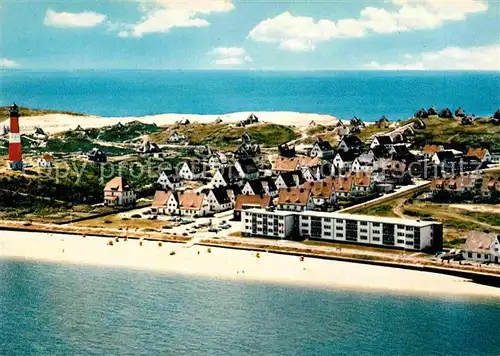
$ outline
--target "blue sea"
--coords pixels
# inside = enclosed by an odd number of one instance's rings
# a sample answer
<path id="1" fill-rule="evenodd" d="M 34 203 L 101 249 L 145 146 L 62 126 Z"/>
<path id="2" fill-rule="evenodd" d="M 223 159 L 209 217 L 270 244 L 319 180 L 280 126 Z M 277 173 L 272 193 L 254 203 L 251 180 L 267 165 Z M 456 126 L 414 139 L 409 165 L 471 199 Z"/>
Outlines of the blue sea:
<path id="1" fill-rule="evenodd" d="M 500 355 L 500 301 L 494 300 L 453 297 L 433 298 L 337 290 L 325 290 L 159 274 L 140 271 L 0 259 L 0 355 L 238 355 Z"/>
<path id="2" fill-rule="evenodd" d="M 291 111 L 326 114 L 346 119 L 356 116 L 367 121 L 374 121 L 384 114 L 392 120 L 406 119 L 421 107 L 427 108 L 435 104 L 439 109 L 447 106 L 454 110 L 460 106 L 469 114 L 490 115 L 500 107 L 500 72 L 382 72 L 360 71 L 326 72 L 219 71 L 93 70 L 67 71 L 44 71 L 2 70 L 0 74 L 1 86 L 0 105 L 9 105 L 14 101 L 22 106 L 80 112 L 103 116 L 138 116 L 168 113 L 195 114 L 222 114 L 244 111 Z"/>

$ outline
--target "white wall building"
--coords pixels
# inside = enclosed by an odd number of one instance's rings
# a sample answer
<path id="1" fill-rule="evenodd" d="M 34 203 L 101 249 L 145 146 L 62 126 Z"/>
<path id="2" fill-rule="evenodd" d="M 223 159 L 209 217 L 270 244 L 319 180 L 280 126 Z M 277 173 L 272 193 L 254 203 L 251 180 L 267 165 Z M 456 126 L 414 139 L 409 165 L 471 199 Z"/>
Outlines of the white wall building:
<path id="1" fill-rule="evenodd" d="M 295 229 L 295 214 L 296 213 L 276 210 L 269 208 L 267 209 L 254 209 L 242 210 L 242 223 L 244 236 L 264 236 L 284 239 L 292 237 L 292 235 Z"/>
<path id="2" fill-rule="evenodd" d="M 426 221 L 347 214 L 307 211 L 296 213 L 280 211 L 271 211 L 263 209 L 253 209 L 246 211 L 243 218 L 245 234 L 251 236 L 286 237 L 309 238 L 330 241 L 347 242 L 365 244 L 383 247 L 398 248 L 410 250 L 441 249 L 443 232 L 442 224 L 431 221 Z M 275 230 L 269 228 L 269 220 L 275 221 L 276 217 L 285 216 L 289 218 L 286 227 L 292 226 L 292 230 L 284 230 L 284 235 L 275 235 Z"/>

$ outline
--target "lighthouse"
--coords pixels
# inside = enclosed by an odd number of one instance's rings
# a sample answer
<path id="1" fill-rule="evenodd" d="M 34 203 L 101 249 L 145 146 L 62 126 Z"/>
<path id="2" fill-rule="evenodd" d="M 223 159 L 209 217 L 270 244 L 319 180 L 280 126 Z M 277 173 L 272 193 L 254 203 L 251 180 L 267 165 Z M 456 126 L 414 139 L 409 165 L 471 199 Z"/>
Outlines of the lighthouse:
<path id="1" fill-rule="evenodd" d="M 23 171 L 22 153 L 21 138 L 20 134 L 19 119 L 20 115 L 19 108 L 15 103 L 9 108 L 10 122 L 9 147 L 9 169 L 14 170 Z"/>

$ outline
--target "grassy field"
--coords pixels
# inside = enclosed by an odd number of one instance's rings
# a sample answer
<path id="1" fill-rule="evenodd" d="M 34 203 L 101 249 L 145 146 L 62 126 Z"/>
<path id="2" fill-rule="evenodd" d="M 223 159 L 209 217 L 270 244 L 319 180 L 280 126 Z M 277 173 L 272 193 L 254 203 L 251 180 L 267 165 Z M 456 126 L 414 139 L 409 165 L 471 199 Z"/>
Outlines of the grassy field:
<path id="1" fill-rule="evenodd" d="M 116 229 L 139 229 L 147 231 L 152 231 L 161 232 L 162 226 L 168 225 L 172 224 L 170 222 L 159 220 L 150 220 L 138 218 L 122 218 L 119 214 L 115 214 L 104 217 L 86 220 L 80 222 L 74 223 L 75 226 L 100 228 L 102 227 Z"/>
<path id="2" fill-rule="evenodd" d="M 64 111 L 44 109 L 36 109 L 24 107 L 20 107 L 20 112 L 22 116 L 35 116 L 51 114 L 65 114 L 79 116 L 84 116 L 87 114 Z M 9 115 L 9 106 L 1 106 L 0 109 L 0 113 L 1 117 L 8 117 Z"/>
<path id="3" fill-rule="evenodd" d="M 300 136 L 291 128 L 286 126 L 273 124 L 259 124 L 244 128 L 232 126 L 228 124 L 202 123 L 193 123 L 188 125 L 172 125 L 165 127 L 164 131 L 152 135 L 152 139 L 158 143 L 165 143 L 168 138 L 174 131 L 178 131 L 186 136 L 190 144 L 197 145 L 208 145 L 217 148 L 233 148 L 239 145 L 241 136 L 246 132 L 250 134 L 254 139 L 264 147 L 274 147 L 281 143 L 295 139 Z"/>
<path id="4" fill-rule="evenodd" d="M 112 142 L 122 142 L 134 139 L 145 135 L 149 135 L 162 131 L 156 124 L 146 124 L 138 121 L 134 121 L 123 125 L 116 125 L 97 128 L 91 128 L 77 131 L 75 130 L 65 132 L 59 135 L 60 136 L 65 139 L 74 140 L 80 140 L 85 141 L 96 140 Z"/>
<path id="5" fill-rule="evenodd" d="M 476 119 L 472 125 L 462 125 L 460 120 L 448 119 L 442 119 L 434 116 L 424 120 L 427 126 L 424 130 L 415 130 L 415 145 L 419 147 L 431 142 L 456 144 L 466 146 L 475 145 L 485 147 L 492 149 L 500 149 L 500 126 L 496 126 L 490 123 L 488 118 Z M 410 120 L 402 124 L 412 122 Z"/>

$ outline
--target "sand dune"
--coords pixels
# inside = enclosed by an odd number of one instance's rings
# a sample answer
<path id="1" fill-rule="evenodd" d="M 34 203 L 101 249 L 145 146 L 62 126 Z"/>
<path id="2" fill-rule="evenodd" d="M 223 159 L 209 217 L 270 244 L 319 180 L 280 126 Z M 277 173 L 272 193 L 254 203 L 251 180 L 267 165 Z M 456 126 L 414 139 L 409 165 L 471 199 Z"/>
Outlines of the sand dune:
<path id="1" fill-rule="evenodd" d="M 196 115 L 174 114 L 165 114 L 149 116 L 135 117 L 109 117 L 87 116 L 75 116 L 63 114 L 52 114 L 40 116 L 20 117 L 21 132 L 28 133 L 34 132 L 36 127 L 42 127 L 46 133 L 52 134 L 69 130 L 74 129 L 79 125 L 84 128 L 91 128 L 117 124 L 118 122 L 127 123 L 136 120 L 146 123 L 155 123 L 159 126 L 172 124 L 182 119 L 187 119 L 191 122 L 208 123 L 213 122 L 220 117 L 225 123 L 235 123 L 245 119 L 252 113 L 248 112 L 241 112 L 219 115 Z M 329 115 L 313 114 L 290 112 L 255 112 L 254 114 L 263 122 L 287 125 L 291 125 L 301 127 L 308 126 L 311 121 L 319 124 L 328 125 L 335 124 L 339 121 L 334 117 Z M 8 119 L 0 123 L 8 125 Z"/>
<path id="2" fill-rule="evenodd" d="M 2 231 L 0 238 L 0 258 L 20 258 L 42 260 L 56 262 L 143 269 L 167 273 L 183 274 L 271 283 L 281 283 L 328 288 L 376 290 L 425 295 L 453 295 L 484 296 L 500 298 L 500 289 L 471 283 L 465 279 L 440 274 L 325 260 L 307 258 L 302 263 L 298 257 L 263 253 L 257 258 L 255 252 L 216 248 L 211 248 L 210 254 L 207 247 L 197 246 L 186 248 L 183 244 L 163 243 L 162 247 L 158 247 L 158 242 L 144 241 L 141 247 L 138 240 L 121 241 L 111 246 L 106 246 L 109 239 L 69 235 Z M 176 255 L 169 255 L 174 250 Z"/>

